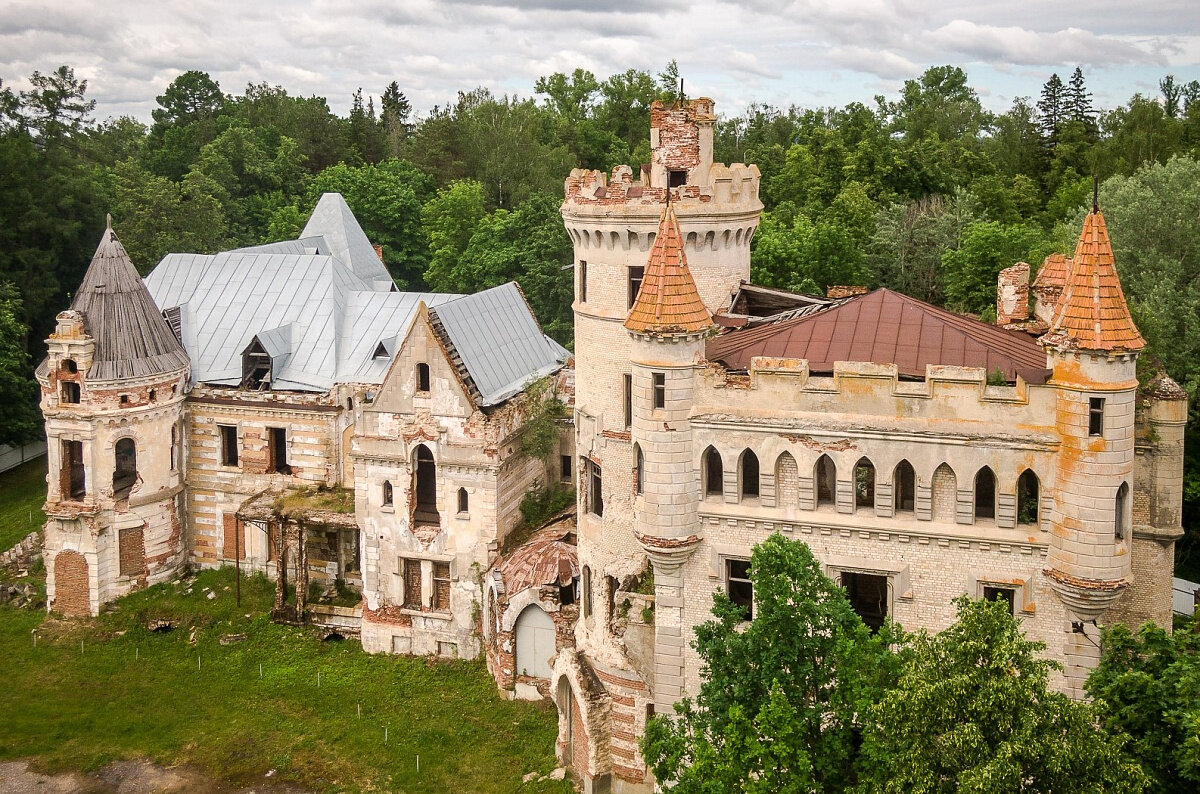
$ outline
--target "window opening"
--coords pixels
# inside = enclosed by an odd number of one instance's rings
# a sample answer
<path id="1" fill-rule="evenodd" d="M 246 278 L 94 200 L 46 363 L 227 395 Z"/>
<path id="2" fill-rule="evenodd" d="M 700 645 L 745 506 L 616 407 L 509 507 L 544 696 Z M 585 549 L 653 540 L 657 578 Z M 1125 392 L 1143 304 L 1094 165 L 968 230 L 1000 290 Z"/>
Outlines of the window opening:
<path id="1" fill-rule="evenodd" d="M 292 474 L 291 468 L 287 461 L 287 433 L 286 428 L 270 427 L 268 431 L 268 473 Z"/>
<path id="2" fill-rule="evenodd" d="M 78 367 L 75 360 L 68 358 L 62 360 L 60 364 L 60 370 L 67 373 L 74 374 L 78 372 Z"/>
<path id="3" fill-rule="evenodd" d="M 673 170 L 668 172 L 668 187 L 672 188 L 684 186 L 687 182 L 687 172 L 683 170 Z"/>
<path id="4" fill-rule="evenodd" d="M 823 455 L 816 461 L 814 477 L 816 481 L 816 502 L 818 506 L 836 504 L 836 467 L 829 455 Z"/>
<path id="5" fill-rule="evenodd" d="M 77 382 L 71 381 L 60 381 L 60 402 L 68 404 L 78 404 L 81 400 L 81 391 L 80 386 Z"/>
<path id="6" fill-rule="evenodd" d="M 570 455 L 560 455 L 560 479 L 563 481 L 570 481 L 572 478 L 572 459 Z"/>
<path id="7" fill-rule="evenodd" d="M 855 508 L 873 508 L 875 504 L 875 468 L 869 459 L 864 457 L 857 462 L 854 472 L 855 492 Z"/>
<path id="8" fill-rule="evenodd" d="M 1017 523 L 1023 525 L 1039 525 L 1039 480 L 1032 470 L 1027 469 L 1019 476 L 1017 488 Z"/>
<path id="9" fill-rule="evenodd" d="M 1128 499 L 1129 487 L 1127 483 L 1122 483 L 1118 489 L 1115 500 L 1114 535 L 1117 540 L 1121 540 L 1125 538 L 1126 531 Z"/>
<path id="10" fill-rule="evenodd" d="M 632 375 L 628 373 L 622 375 L 624 419 L 624 427 L 629 428 L 632 426 L 633 411 L 632 410 Z"/>
<path id="11" fill-rule="evenodd" d="M 630 266 L 628 269 L 628 302 L 627 307 L 631 309 L 635 302 L 641 286 L 644 276 L 645 266 Z"/>
<path id="12" fill-rule="evenodd" d="M 403 566 L 404 590 L 403 607 L 411 609 L 420 609 L 422 603 L 421 594 L 422 584 L 421 561 L 414 559 L 403 559 Z"/>
<path id="13" fill-rule="evenodd" d="M 847 598 L 854 610 L 870 629 L 872 634 L 877 633 L 883 625 L 888 613 L 887 591 L 888 577 L 883 575 L 854 572 L 842 572 L 841 582 L 846 591 Z"/>
<path id="14" fill-rule="evenodd" d="M 704 454 L 705 495 L 723 495 L 723 468 L 721 456 L 715 448 L 709 447 Z"/>
<path id="15" fill-rule="evenodd" d="M 665 373 L 659 373 L 657 372 L 652 374 L 653 380 L 653 408 L 658 409 L 665 408 Z"/>
<path id="16" fill-rule="evenodd" d="M 644 491 L 644 460 L 642 451 L 639 445 L 635 444 L 634 448 L 635 452 L 635 475 L 634 480 L 635 486 L 634 490 L 636 495 L 641 495 Z"/>
<path id="17" fill-rule="evenodd" d="M 985 466 L 980 469 L 975 478 L 975 489 L 974 512 L 975 519 L 995 519 L 996 478 L 990 467 Z"/>
<path id="18" fill-rule="evenodd" d="M 464 514 L 468 513 L 469 499 L 468 494 L 465 488 L 459 488 L 457 492 L 457 512 L 460 514 Z"/>
<path id="19" fill-rule="evenodd" d="M 394 491 L 393 486 L 390 481 L 385 480 L 382 485 L 382 506 L 393 506 Z"/>
<path id="20" fill-rule="evenodd" d="M 433 563 L 434 609 L 440 611 L 448 611 L 450 607 L 450 593 L 451 583 L 449 562 L 435 562 Z"/>
<path id="21" fill-rule="evenodd" d="M 741 466 L 741 498 L 757 498 L 759 494 L 759 462 L 757 456 L 751 450 L 747 450 L 742 453 Z"/>
<path id="22" fill-rule="evenodd" d="M 742 608 L 744 619 L 748 621 L 753 619 L 753 585 L 749 574 L 750 562 L 746 560 L 726 559 L 726 593 L 734 604 Z"/>
<path id="23" fill-rule="evenodd" d="M 177 427 L 173 425 L 171 428 L 170 451 L 170 470 L 174 472 L 177 468 Z"/>
<path id="24" fill-rule="evenodd" d="M 264 390 L 269 389 L 272 376 L 272 364 L 270 356 L 256 337 L 246 349 L 243 354 L 243 387 L 254 390 Z"/>
<path id="25" fill-rule="evenodd" d="M 579 299 L 581 303 L 586 303 L 587 299 L 587 262 L 580 259 L 579 266 Z"/>
<path id="26" fill-rule="evenodd" d="M 601 467 L 593 461 L 588 458 L 587 465 L 589 474 L 588 495 L 588 508 L 589 512 L 597 516 L 603 516 L 602 474 Z"/>
<path id="27" fill-rule="evenodd" d="M 377 345 L 373 353 L 373 359 L 379 359 L 388 358 L 391 356 L 383 342 L 377 343 Z"/>
<path id="28" fill-rule="evenodd" d="M 915 508 L 915 472 L 908 460 L 902 460 L 896 467 L 894 474 L 894 508 L 896 512 L 913 512 Z"/>
<path id="29" fill-rule="evenodd" d="M 1011 615 L 1015 614 L 1015 591 L 1013 588 L 992 586 L 984 586 L 983 591 L 983 599 L 986 601 L 1002 601 L 1007 603 L 1009 614 Z"/>
<path id="30" fill-rule="evenodd" d="M 130 438 L 122 438 L 116 442 L 114 457 L 113 493 L 114 499 L 122 499 L 127 497 L 137 479 L 136 448 L 134 440 Z"/>
<path id="31" fill-rule="evenodd" d="M 584 566 L 581 572 L 582 598 L 582 603 L 581 607 L 584 619 L 590 617 L 592 613 L 592 588 L 590 567 Z"/>
<path id="32" fill-rule="evenodd" d="M 559 584 L 559 601 L 560 605 L 565 606 L 573 605 L 576 601 L 579 581 L 578 577 L 574 577 L 569 584 Z"/>
<path id="33" fill-rule="evenodd" d="M 221 463 L 225 466 L 238 466 L 238 453 L 237 430 L 236 426 L 222 425 L 218 425 L 221 443 Z"/>
<path id="34" fill-rule="evenodd" d="M 1089 398 L 1089 436 L 1102 436 L 1104 428 L 1104 406 L 1105 402 L 1104 398 L 1093 398 Z"/>
<path id="35" fill-rule="evenodd" d="M 417 363 L 417 391 L 422 392 L 428 392 L 430 389 L 430 378 L 429 367 L 427 363 Z"/>
<path id="36" fill-rule="evenodd" d="M 82 500 L 86 494 L 86 480 L 83 456 L 83 445 L 81 441 L 62 441 L 62 477 L 60 488 L 64 495 L 71 500 Z"/>
<path id="37" fill-rule="evenodd" d="M 436 477 L 436 465 L 431 451 L 422 443 L 417 448 L 415 456 L 414 486 L 416 497 L 416 504 L 414 514 L 414 525 L 438 525 L 441 520 L 436 505 L 437 484 Z"/>

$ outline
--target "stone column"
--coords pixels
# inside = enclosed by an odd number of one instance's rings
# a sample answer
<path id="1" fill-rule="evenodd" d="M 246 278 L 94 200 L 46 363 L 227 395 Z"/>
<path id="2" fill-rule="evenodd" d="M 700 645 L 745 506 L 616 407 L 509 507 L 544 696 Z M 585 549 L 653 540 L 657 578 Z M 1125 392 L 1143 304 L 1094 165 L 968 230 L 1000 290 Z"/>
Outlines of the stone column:
<path id="1" fill-rule="evenodd" d="M 695 550 L 701 539 L 696 534 L 685 538 L 668 538 L 640 535 L 638 539 L 651 561 L 655 579 L 655 629 L 653 699 L 656 714 L 671 714 L 673 705 L 681 698 L 685 691 L 684 656 L 686 641 L 684 634 L 684 586 L 682 567 Z"/>

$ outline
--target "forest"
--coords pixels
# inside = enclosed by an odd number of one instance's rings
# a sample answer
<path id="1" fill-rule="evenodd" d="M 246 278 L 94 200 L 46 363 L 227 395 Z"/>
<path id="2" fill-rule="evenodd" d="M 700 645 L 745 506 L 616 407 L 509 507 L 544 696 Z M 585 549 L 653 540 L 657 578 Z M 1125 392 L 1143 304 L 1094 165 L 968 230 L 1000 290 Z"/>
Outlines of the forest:
<path id="1" fill-rule="evenodd" d="M 678 95 L 680 74 L 673 61 L 658 73 L 632 70 L 602 78 L 582 69 L 539 77 L 528 96 L 497 95 L 482 87 L 459 93 L 454 101 L 417 114 L 396 81 L 374 95 L 354 90 L 349 115 L 333 114 L 325 98 L 293 96 L 283 87 L 262 82 L 230 95 L 206 72 L 188 71 L 163 88 L 149 125 L 130 117 L 97 119 L 87 84 L 69 66 L 30 75 L 26 90 L 0 87 L 0 443 L 20 442 L 42 432 L 32 373 L 58 312 L 69 304 L 109 214 L 138 270 L 146 273 L 168 252 L 210 252 L 296 236 L 321 192 L 341 191 L 402 289 L 466 292 L 518 280 L 548 333 L 571 344 L 572 249 L 559 215 L 563 179 L 573 167 L 608 169 L 649 160 L 649 106 Z M 758 164 L 765 212 L 753 243 L 752 274 L 756 283 L 818 293 L 831 284 L 885 286 L 954 310 L 993 320 L 997 272 L 1020 260 L 1037 267 L 1050 252 L 1071 253 L 1096 180 L 1131 310 L 1150 346 L 1140 362 L 1146 379 L 1164 368 L 1191 396 L 1184 524 L 1193 526 L 1200 504 L 1200 206 L 1200 81 L 1162 77 L 1155 95 L 1136 94 L 1118 108 L 1095 108 L 1082 70 L 1051 78 L 999 114 L 987 111 L 962 68 L 939 65 L 904 83 L 897 95 L 834 108 L 750 106 L 740 115 L 721 115 L 716 128 L 715 159 Z M 1180 573 L 1200 574 L 1200 544 L 1190 537 L 1179 545 Z"/>

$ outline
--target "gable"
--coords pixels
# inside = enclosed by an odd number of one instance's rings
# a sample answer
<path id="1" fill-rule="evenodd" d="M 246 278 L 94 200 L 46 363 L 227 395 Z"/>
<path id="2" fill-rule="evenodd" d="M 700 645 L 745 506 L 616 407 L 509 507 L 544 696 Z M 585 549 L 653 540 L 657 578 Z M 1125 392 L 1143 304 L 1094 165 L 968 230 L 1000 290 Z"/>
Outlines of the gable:
<path id="1" fill-rule="evenodd" d="M 368 410 L 413 415 L 418 409 L 429 410 L 432 415 L 469 417 L 475 410 L 475 402 L 459 376 L 431 323 L 428 307 L 420 303 L 406 332 L 401 339 L 376 398 Z M 426 364 L 429 369 L 429 395 L 417 395 L 418 364 Z"/>

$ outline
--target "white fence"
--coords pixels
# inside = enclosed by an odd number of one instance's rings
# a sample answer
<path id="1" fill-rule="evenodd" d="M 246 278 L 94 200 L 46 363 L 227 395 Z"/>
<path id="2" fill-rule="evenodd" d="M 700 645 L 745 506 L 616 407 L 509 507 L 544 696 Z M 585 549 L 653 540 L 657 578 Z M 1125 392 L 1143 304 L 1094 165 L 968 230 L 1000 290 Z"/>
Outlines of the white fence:
<path id="1" fill-rule="evenodd" d="M 14 447 L 6 445 L 0 445 L 0 472 L 7 471 L 20 465 L 25 462 L 45 455 L 47 447 L 45 441 L 29 442 L 21 447 Z"/>

